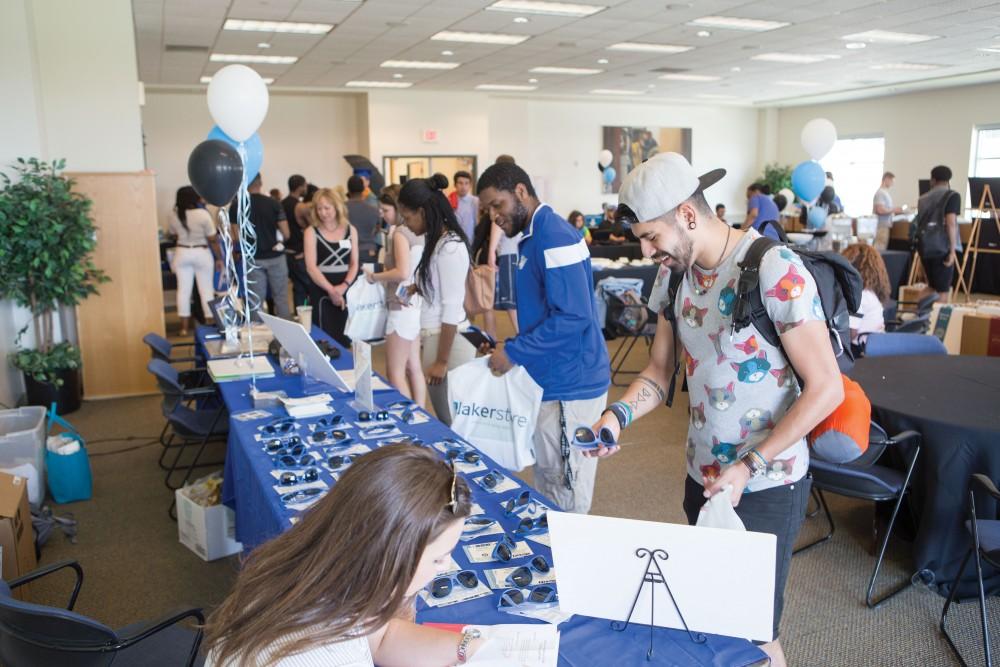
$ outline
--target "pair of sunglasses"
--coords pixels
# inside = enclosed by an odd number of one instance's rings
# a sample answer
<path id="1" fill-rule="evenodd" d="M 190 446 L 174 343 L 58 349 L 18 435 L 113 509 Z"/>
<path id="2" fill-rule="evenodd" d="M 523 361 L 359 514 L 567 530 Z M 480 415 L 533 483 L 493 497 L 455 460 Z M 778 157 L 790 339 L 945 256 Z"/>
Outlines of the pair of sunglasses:
<path id="1" fill-rule="evenodd" d="M 516 543 L 506 532 L 501 539 L 495 545 L 491 553 L 491 559 L 495 561 L 508 562 L 513 558 L 513 554 L 516 548 Z"/>
<path id="2" fill-rule="evenodd" d="M 345 442 L 351 440 L 344 430 L 337 429 L 333 430 L 315 430 L 310 437 L 313 442 L 320 443 L 328 441 L 338 441 Z"/>
<path id="3" fill-rule="evenodd" d="M 362 422 L 373 421 L 384 421 L 389 419 L 389 412 L 384 410 L 374 412 L 362 411 L 358 413 L 358 420 Z"/>
<path id="4" fill-rule="evenodd" d="M 327 464 L 330 468 L 335 470 L 349 466 L 357 457 L 353 455 L 332 455 L 327 460 Z"/>
<path id="5" fill-rule="evenodd" d="M 316 423 L 316 429 L 327 429 L 339 424 L 343 421 L 343 415 L 330 415 L 320 418 Z"/>
<path id="6" fill-rule="evenodd" d="M 551 567 L 544 556 L 539 555 L 533 558 L 527 566 L 521 566 L 506 576 L 506 583 L 510 586 L 516 588 L 525 588 L 533 581 L 535 573 L 542 574 L 546 574 L 551 571 Z"/>
<path id="7" fill-rule="evenodd" d="M 368 427 L 364 429 L 364 432 L 367 437 L 377 437 L 383 435 L 388 435 L 393 432 L 396 428 L 394 424 L 387 424 L 383 425 L 380 425 Z"/>
<path id="8" fill-rule="evenodd" d="M 289 505 L 301 503 L 311 499 L 323 493 L 326 490 L 314 487 L 312 488 L 304 489 L 297 491 L 284 494 L 279 497 L 284 505 Z"/>
<path id="9" fill-rule="evenodd" d="M 292 454 L 284 454 L 273 458 L 272 459 L 275 467 L 284 468 L 304 468 L 316 465 L 317 459 L 311 454 L 294 455 Z"/>
<path id="10" fill-rule="evenodd" d="M 290 419 L 284 419 L 275 421 L 260 427 L 261 431 L 268 434 L 284 434 L 289 432 L 296 427 L 294 420 Z"/>
<path id="11" fill-rule="evenodd" d="M 585 426 L 581 426 L 575 429 L 573 436 L 572 443 L 575 447 L 586 450 L 594 450 L 604 447 L 616 447 L 617 443 L 611 430 L 603 426 L 597 434 L 590 428 Z"/>
<path id="12" fill-rule="evenodd" d="M 297 447 L 302 447 L 304 452 L 305 445 L 301 444 L 301 439 L 297 436 L 293 436 L 285 439 L 277 438 L 268 439 L 264 444 L 264 449 L 266 453 L 273 455 L 273 454 L 286 453 L 286 450 Z"/>
<path id="13" fill-rule="evenodd" d="M 469 450 L 465 451 L 456 449 L 450 449 L 445 452 L 445 456 L 448 461 L 459 461 L 474 464 L 478 463 L 481 459 L 480 455 L 477 452 Z"/>
<path id="14" fill-rule="evenodd" d="M 294 472 L 283 472 L 279 478 L 279 484 L 283 486 L 290 486 L 301 483 L 308 483 L 317 481 L 319 478 L 319 472 L 317 468 L 312 467 L 304 470 L 301 475 Z"/>
<path id="15" fill-rule="evenodd" d="M 494 489 L 507 478 L 502 473 L 495 469 L 493 469 L 485 476 L 479 479 L 480 484 L 487 489 Z"/>
<path id="16" fill-rule="evenodd" d="M 474 589 L 478 587 L 479 581 L 476 573 L 470 570 L 464 570 L 452 575 L 444 575 L 434 578 L 431 583 L 429 589 L 430 595 L 436 599 L 442 599 L 448 597 L 454 589 L 455 583 L 466 589 Z"/>
<path id="17" fill-rule="evenodd" d="M 465 519 L 463 531 L 464 534 L 476 534 L 484 531 L 496 524 L 496 520 L 483 516 L 474 516 Z"/>
<path id="18" fill-rule="evenodd" d="M 515 530 L 515 534 L 520 535 L 525 535 L 542 533 L 548 531 L 547 516 L 547 512 L 536 518 L 523 518 Z"/>
<path id="19" fill-rule="evenodd" d="M 533 604 L 545 604 L 557 601 L 558 597 L 554 586 L 545 584 L 527 588 L 509 588 L 502 591 L 498 608 L 502 609 L 521 606 L 526 603 Z"/>
<path id="20" fill-rule="evenodd" d="M 504 516 L 513 516 L 525 509 L 535 511 L 539 505 L 537 501 L 531 498 L 530 491 L 523 491 L 517 496 L 506 501 L 503 506 Z"/>

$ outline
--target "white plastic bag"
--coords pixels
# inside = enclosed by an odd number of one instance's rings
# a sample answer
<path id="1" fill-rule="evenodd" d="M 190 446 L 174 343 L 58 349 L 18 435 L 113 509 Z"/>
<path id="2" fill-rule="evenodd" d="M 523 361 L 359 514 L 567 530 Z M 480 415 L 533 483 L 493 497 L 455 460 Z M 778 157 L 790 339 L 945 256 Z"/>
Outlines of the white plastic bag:
<path id="1" fill-rule="evenodd" d="M 348 318 L 345 329 L 345 334 L 352 339 L 365 341 L 383 338 L 385 333 L 387 314 L 384 287 L 380 284 L 372 284 L 362 277 L 355 281 L 346 293 L 345 298 L 348 311 Z M 324 303 L 323 307 L 337 307 L 330 304 Z"/>
<path id="2" fill-rule="evenodd" d="M 700 527 L 704 527 L 745 531 L 745 527 L 742 521 L 736 513 L 731 501 L 732 486 L 727 485 L 723 490 L 710 498 L 702 507 L 696 525 Z"/>
<path id="3" fill-rule="evenodd" d="M 448 372 L 448 397 L 452 415 L 452 429 L 502 466 L 510 470 L 519 471 L 535 462 L 532 438 L 540 408 L 543 391 L 522 366 L 516 366 L 500 377 L 494 376 L 488 365 L 489 357 L 480 357 Z"/>

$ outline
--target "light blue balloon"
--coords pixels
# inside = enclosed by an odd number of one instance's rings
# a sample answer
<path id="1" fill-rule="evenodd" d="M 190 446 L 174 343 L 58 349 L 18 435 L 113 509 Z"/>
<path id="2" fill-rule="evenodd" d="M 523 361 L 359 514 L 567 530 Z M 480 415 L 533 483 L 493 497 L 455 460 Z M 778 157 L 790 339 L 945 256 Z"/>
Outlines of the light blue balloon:
<path id="1" fill-rule="evenodd" d="M 819 196 L 825 186 L 825 173 L 821 165 L 815 161 L 810 160 L 801 163 L 793 170 L 791 179 L 793 192 L 802 200 L 808 202 Z"/>
<path id="2" fill-rule="evenodd" d="M 614 167 L 608 167 L 604 168 L 603 174 L 603 178 L 605 183 L 610 184 L 615 180 L 617 173 Z"/>
<path id="3" fill-rule="evenodd" d="M 263 146 L 259 134 L 255 133 L 244 143 L 244 148 L 246 152 L 246 162 L 244 165 L 244 171 L 248 184 L 259 173 L 263 159 Z M 207 139 L 219 140 L 223 141 L 231 145 L 238 150 L 240 142 L 235 141 L 222 131 L 218 126 L 214 126 L 208 135 Z"/>
<path id="4" fill-rule="evenodd" d="M 808 211 L 807 218 L 807 229 L 821 229 L 825 224 L 828 214 L 828 210 L 824 207 L 818 205 L 813 207 Z"/>

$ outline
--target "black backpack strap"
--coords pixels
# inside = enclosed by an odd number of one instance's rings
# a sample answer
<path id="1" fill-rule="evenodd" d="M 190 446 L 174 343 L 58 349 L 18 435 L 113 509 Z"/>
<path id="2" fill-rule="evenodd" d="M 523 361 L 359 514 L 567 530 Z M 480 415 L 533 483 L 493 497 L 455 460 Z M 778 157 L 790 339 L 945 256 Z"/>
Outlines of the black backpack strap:
<path id="1" fill-rule="evenodd" d="M 684 277 L 683 272 L 671 271 L 668 284 L 667 298 L 663 308 L 661 314 L 670 325 L 673 336 L 673 341 L 675 362 L 668 389 L 665 403 L 667 407 L 672 407 L 673 398 L 676 388 L 676 380 L 680 367 L 680 361 L 677 354 L 677 346 L 678 340 L 676 323 L 675 306 L 677 294 Z"/>
<path id="2" fill-rule="evenodd" d="M 768 343 L 776 347 L 781 347 L 777 331 L 766 310 L 760 290 L 760 265 L 765 253 L 782 243 L 766 237 L 760 237 L 753 242 L 739 265 L 741 270 L 736 289 L 736 301 L 734 309 L 732 331 L 737 333 L 752 323 Z"/>
<path id="3" fill-rule="evenodd" d="M 782 225 L 778 221 L 769 220 L 762 223 L 759 232 L 763 235 L 767 227 L 770 226 L 774 229 L 782 243 L 789 243 L 790 241 Z"/>

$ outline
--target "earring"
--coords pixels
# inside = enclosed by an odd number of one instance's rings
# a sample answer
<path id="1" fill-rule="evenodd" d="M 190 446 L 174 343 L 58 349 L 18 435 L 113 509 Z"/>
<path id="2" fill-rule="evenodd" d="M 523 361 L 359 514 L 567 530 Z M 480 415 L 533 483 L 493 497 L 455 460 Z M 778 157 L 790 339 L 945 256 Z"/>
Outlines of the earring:
<path id="1" fill-rule="evenodd" d="M 696 221 L 692 220 L 690 220 L 687 226 L 689 230 L 693 230 L 695 229 L 697 225 Z"/>

